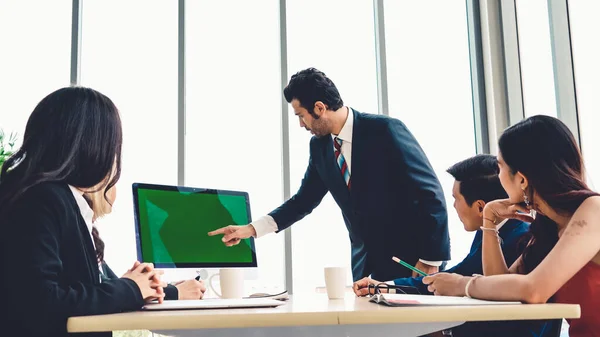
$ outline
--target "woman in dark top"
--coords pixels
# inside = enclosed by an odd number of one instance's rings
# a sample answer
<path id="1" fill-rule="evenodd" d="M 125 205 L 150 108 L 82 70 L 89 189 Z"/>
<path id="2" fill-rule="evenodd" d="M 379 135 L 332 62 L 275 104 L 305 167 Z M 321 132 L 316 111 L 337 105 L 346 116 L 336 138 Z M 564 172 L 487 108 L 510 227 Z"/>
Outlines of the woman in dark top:
<path id="1" fill-rule="evenodd" d="M 120 176 L 122 132 L 118 110 L 107 97 L 91 89 L 78 87 L 58 89 L 46 97 L 36 107 L 28 120 L 21 148 L 5 162 L 0 173 L 0 266 L 3 273 L 0 282 L 1 289 L 5 289 L 3 303 L 6 309 L 0 317 L 0 325 L 7 336 L 66 336 L 67 319 L 72 316 L 106 314 L 140 309 L 145 302 L 157 299 L 162 302 L 164 293 L 158 272 L 147 264 L 136 265 L 121 278 L 101 281 L 99 266 L 91 231 L 79 206 L 83 193 L 101 190 L 108 191 L 118 180 Z M 109 332 L 89 335 L 107 336 Z"/>

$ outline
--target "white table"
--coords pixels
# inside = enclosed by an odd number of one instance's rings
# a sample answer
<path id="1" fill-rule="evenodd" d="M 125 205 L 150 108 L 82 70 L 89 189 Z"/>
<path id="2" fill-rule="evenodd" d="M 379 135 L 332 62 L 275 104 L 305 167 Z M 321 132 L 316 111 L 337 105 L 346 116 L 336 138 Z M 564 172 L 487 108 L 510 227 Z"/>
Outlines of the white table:
<path id="1" fill-rule="evenodd" d="M 580 318 L 580 309 L 579 305 L 557 304 L 468 306 L 388 307 L 368 302 L 368 298 L 356 298 L 352 293 L 342 300 L 329 300 L 324 293 L 305 296 L 296 296 L 283 306 L 275 308 L 247 309 L 203 310 L 138 312 L 82 317 L 71 317 L 66 325 L 69 332 L 89 332 L 131 330 L 149 330 L 164 335 L 187 336 L 260 336 L 272 337 L 319 336 L 327 337 L 382 336 L 417 336 L 453 327 L 469 321 Z"/>

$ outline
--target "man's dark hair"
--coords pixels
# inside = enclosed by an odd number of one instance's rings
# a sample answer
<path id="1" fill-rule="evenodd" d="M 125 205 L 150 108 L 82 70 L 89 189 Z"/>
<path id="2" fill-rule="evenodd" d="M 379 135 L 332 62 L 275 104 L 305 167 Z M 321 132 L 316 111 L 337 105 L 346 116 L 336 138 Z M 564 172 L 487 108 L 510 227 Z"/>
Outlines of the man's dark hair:
<path id="1" fill-rule="evenodd" d="M 499 171 L 498 163 L 495 156 L 484 154 L 480 154 L 457 163 L 450 167 L 447 172 L 453 176 L 456 181 L 460 182 L 460 192 L 465 199 L 466 203 L 470 206 L 477 200 L 482 200 L 486 203 L 498 199 L 504 199 L 508 197 L 500 182 L 498 175 Z"/>
<path id="2" fill-rule="evenodd" d="M 322 72 L 314 68 L 310 68 L 300 71 L 292 76 L 288 84 L 283 91 L 285 98 L 289 104 L 294 98 L 298 100 L 301 106 L 307 109 L 314 118 L 319 118 L 314 112 L 314 106 L 317 101 L 321 101 L 327 106 L 329 110 L 337 110 L 343 106 L 343 101 L 334 83 Z"/>

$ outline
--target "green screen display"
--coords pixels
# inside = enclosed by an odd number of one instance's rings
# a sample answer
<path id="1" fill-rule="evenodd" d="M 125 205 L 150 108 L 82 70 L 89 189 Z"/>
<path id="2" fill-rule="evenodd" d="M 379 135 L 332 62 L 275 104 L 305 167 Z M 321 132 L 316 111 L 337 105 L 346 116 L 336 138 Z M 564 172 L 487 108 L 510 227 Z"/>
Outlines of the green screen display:
<path id="1" fill-rule="evenodd" d="M 253 239 L 246 239 L 236 246 L 226 247 L 222 241 L 222 235 L 210 237 L 207 233 L 216 229 L 230 225 L 244 225 L 250 223 L 247 197 L 246 193 L 151 185 L 134 184 L 138 237 L 138 254 L 144 262 L 152 262 L 158 267 L 216 267 L 239 266 L 256 266 L 256 261 Z"/>

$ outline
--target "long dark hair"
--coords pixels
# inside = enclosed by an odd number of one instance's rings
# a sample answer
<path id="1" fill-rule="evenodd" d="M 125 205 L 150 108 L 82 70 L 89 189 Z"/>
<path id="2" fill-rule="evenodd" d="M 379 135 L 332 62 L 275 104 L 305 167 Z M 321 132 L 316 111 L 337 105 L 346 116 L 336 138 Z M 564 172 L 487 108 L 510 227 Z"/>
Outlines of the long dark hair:
<path id="1" fill-rule="evenodd" d="M 534 191 L 541 198 L 557 213 L 571 216 L 587 197 L 598 195 L 589 188 L 585 181 L 584 165 L 580 150 L 573 135 L 565 124 L 553 117 L 538 115 L 526 119 L 505 130 L 499 140 L 499 149 L 504 160 L 513 173 L 520 172 L 527 177 L 529 186 L 526 193 L 529 199 L 535 206 Z M 541 262 L 554 246 L 558 240 L 558 227 L 556 223 L 544 215 L 538 214 L 530 227 L 531 239 L 530 243 L 523 253 L 525 271 L 530 272 Z"/>
<path id="2" fill-rule="evenodd" d="M 93 89 L 81 87 L 66 87 L 53 92 L 40 101 L 33 111 L 27 123 L 22 145 L 19 150 L 4 163 L 0 172 L 0 215 L 8 210 L 23 194 L 36 185 L 46 182 L 59 182 L 82 188 L 90 188 L 106 181 L 105 192 L 116 184 L 120 176 L 121 166 L 122 128 L 117 108 L 109 98 Z M 101 251 L 97 253 L 99 258 L 103 256 L 103 244 L 97 246 Z M 100 242 L 96 231 L 94 238 L 95 243 Z"/>

